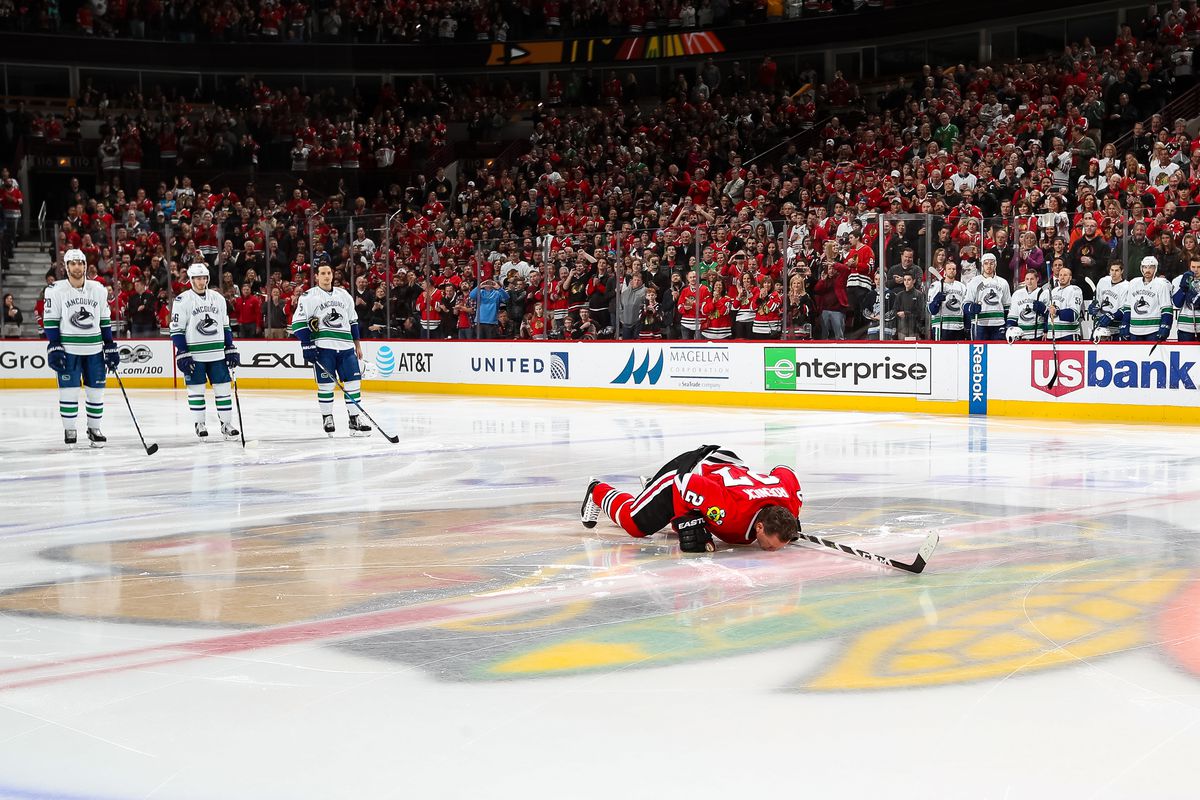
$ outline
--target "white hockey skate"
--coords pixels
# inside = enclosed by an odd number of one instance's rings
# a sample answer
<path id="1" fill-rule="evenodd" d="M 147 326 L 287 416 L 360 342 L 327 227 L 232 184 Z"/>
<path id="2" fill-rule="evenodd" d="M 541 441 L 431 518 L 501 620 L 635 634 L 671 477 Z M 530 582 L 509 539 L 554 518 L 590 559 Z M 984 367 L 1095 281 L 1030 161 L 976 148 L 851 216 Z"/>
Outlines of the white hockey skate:
<path id="1" fill-rule="evenodd" d="M 205 423 L 201 422 L 197 422 L 195 425 L 195 430 L 196 434 L 202 441 L 206 440 L 209 435 Z"/>
<path id="2" fill-rule="evenodd" d="M 239 431 L 230 424 L 222 422 L 221 425 L 221 431 L 223 438 L 227 441 L 237 440 L 239 437 Z"/>
<path id="3" fill-rule="evenodd" d="M 593 491 L 599 481 L 593 478 L 589 482 L 581 507 L 581 522 L 585 528 L 591 529 L 596 526 L 601 510 L 598 504 L 596 504 L 592 498 Z"/>

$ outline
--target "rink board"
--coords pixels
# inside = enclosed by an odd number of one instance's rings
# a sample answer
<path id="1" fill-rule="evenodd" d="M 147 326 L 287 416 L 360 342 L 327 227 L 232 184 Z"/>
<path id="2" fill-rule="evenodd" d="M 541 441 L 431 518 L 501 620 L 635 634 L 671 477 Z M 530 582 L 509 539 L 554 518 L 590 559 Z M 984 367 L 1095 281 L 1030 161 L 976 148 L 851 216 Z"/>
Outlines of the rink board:
<path id="1" fill-rule="evenodd" d="M 824 343 L 364 341 L 364 357 L 375 365 L 379 375 L 365 382 L 367 391 L 746 407 L 959 414 L 1191 424 L 1200 422 L 1200 348 L 1193 344 L 1166 343 L 1152 350 L 1148 343 L 1097 345 L 1076 342 L 1053 348 L 1047 344 L 881 343 Z M 243 362 L 238 384 L 247 388 L 311 389 L 314 382 L 293 341 L 245 340 L 238 343 Z M 171 343 L 166 340 L 122 340 L 122 379 L 127 387 L 181 388 L 184 382 L 175 372 Z M 10 341 L 0 349 L 0 388 L 52 388 L 55 379 L 45 363 L 44 341 Z"/>

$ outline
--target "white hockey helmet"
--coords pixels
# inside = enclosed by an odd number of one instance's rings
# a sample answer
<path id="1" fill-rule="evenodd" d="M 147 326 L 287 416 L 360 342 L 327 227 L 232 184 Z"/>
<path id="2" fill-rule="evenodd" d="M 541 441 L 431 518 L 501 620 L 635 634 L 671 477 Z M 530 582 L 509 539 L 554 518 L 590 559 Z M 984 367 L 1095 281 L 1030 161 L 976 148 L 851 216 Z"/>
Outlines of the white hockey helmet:
<path id="1" fill-rule="evenodd" d="M 1143 267 L 1151 267 L 1157 271 L 1159 264 L 1158 259 L 1152 255 L 1147 255 L 1142 260 L 1140 266 Z"/>
<path id="2" fill-rule="evenodd" d="M 996 256 L 992 253 L 984 253 L 981 258 L 981 264 L 990 262 L 995 263 L 997 260 Z"/>
<path id="3" fill-rule="evenodd" d="M 86 263 L 86 257 L 81 249 L 73 248 L 67 250 L 64 256 L 63 261 L 64 265 L 77 261 Z"/>
<path id="4" fill-rule="evenodd" d="M 198 277 L 209 278 L 210 274 L 208 268 L 203 264 L 192 263 L 188 268 L 187 275 L 189 279 Z"/>

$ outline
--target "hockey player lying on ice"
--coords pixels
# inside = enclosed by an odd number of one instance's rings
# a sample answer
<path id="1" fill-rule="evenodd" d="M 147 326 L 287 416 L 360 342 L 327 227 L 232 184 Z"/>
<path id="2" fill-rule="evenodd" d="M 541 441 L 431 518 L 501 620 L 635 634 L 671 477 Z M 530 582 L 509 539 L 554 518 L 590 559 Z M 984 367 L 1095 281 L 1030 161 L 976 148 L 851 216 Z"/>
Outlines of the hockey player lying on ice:
<path id="1" fill-rule="evenodd" d="M 798 514 L 802 504 L 802 493 L 797 476 L 790 467 L 777 466 L 767 474 L 756 473 L 748 468 L 737 455 L 716 445 L 706 445 L 681 454 L 664 465 L 636 496 L 619 490 L 604 482 L 592 480 L 581 505 L 581 522 L 589 529 L 594 527 L 601 512 L 634 537 L 647 537 L 669 525 L 679 534 L 681 551 L 704 552 L 713 550 L 713 535 L 730 545 L 756 543 L 766 551 L 779 550 L 794 539 L 799 529 Z"/>

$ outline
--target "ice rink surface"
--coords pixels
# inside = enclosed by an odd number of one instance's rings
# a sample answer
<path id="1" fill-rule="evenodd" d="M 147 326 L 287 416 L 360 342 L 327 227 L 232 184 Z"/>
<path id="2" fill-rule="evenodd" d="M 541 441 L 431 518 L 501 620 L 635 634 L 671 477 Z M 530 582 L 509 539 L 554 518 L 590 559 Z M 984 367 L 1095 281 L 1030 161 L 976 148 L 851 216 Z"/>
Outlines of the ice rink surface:
<path id="1" fill-rule="evenodd" d="M 1197 583 L 1200 456 L 1192 429 L 1010 420 L 365 395 L 368 410 L 402 442 L 347 438 L 339 397 L 337 438 L 324 437 L 311 393 L 242 392 L 248 446 L 194 440 L 183 392 L 132 391 L 144 431 L 162 450 L 145 457 L 118 392 L 107 392 L 106 450 L 64 450 L 52 392 L 0 393 L 0 798 L 717 798 L 750 797 L 1058 798 L 1195 797 L 1200 725 L 1200 587 Z M 629 487 L 678 452 L 712 441 L 734 449 L 754 467 L 793 464 L 804 483 L 804 530 L 909 561 L 930 529 L 943 538 L 924 575 L 910 575 L 803 544 L 776 553 L 729 547 L 709 556 L 681 555 L 668 533 L 638 542 L 603 521 L 593 532 L 580 527 L 577 510 L 589 475 Z"/>

